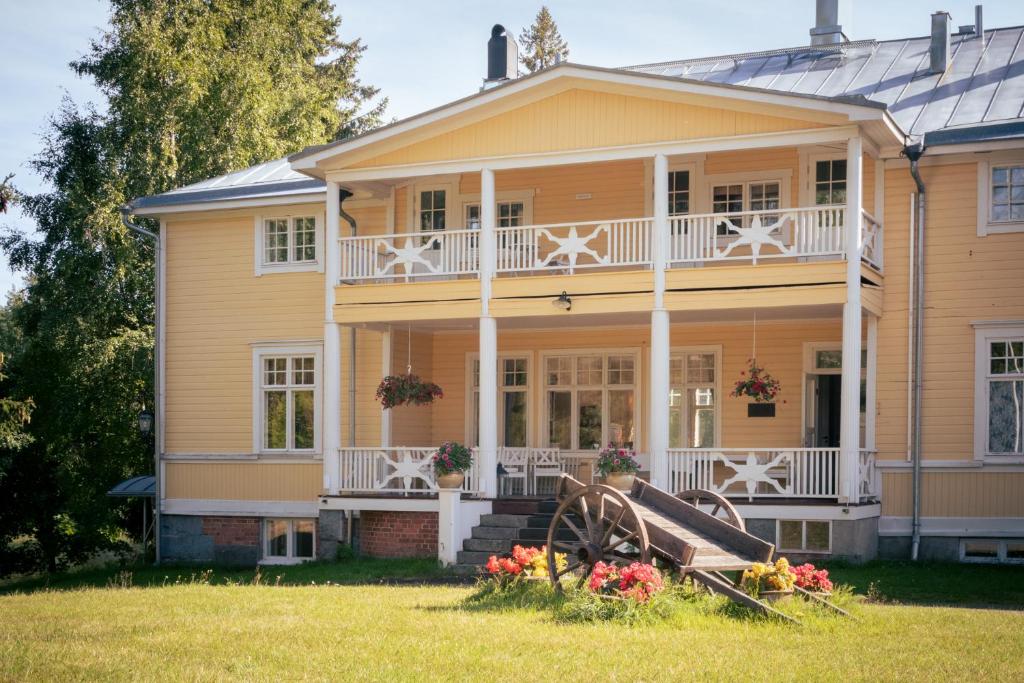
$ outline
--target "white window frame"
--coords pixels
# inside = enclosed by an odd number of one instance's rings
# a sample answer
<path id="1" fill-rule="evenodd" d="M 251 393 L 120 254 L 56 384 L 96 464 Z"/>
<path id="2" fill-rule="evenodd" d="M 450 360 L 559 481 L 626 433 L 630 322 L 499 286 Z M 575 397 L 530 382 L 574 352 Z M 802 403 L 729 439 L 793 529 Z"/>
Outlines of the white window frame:
<path id="1" fill-rule="evenodd" d="M 831 150 L 809 151 L 801 150 L 800 155 L 800 165 L 802 180 L 799 185 L 800 195 L 799 199 L 801 207 L 811 207 L 820 206 L 815 203 L 816 195 L 816 163 L 820 161 L 828 161 L 847 160 L 845 145 L 843 150 Z M 847 192 L 849 192 L 849 177 L 847 177 Z"/>
<path id="2" fill-rule="evenodd" d="M 833 541 L 833 520 L 805 519 L 776 519 L 776 552 L 789 552 L 813 555 L 829 555 L 832 553 Z M 822 523 L 828 524 L 828 546 L 826 550 L 816 549 L 807 549 L 807 522 Z M 801 542 L 802 548 L 788 548 L 782 546 L 782 541 L 781 526 L 783 522 L 801 524 Z"/>
<path id="3" fill-rule="evenodd" d="M 317 520 L 313 518 L 276 518 L 264 518 L 260 520 L 261 557 L 260 564 L 267 565 L 293 565 L 316 560 L 318 539 L 317 526 Z M 295 522 L 311 522 L 313 530 L 313 540 L 312 555 L 308 557 L 299 557 L 295 555 Z M 287 554 L 283 556 L 269 555 L 269 546 L 270 540 L 268 529 L 271 522 L 287 522 Z"/>
<path id="4" fill-rule="evenodd" d="M 324 272 L 324 213 L 312 211 L 295 211 L 288 213 L 263 214 L 255 216 L 254 231 L 254 272 L 257 277 L 274 273 L 315 272 Z M 270 220 L 287 220 L 289 229 L 288 261 L 275 263 L 265 262 L 265 223 Z M 315 229 L 314 233 L 316 258 L 312 261 L 293 261 L 293 238 L 296 219 L 313 217 L 315 221 Z"/>
<path id="5" fill-rule="evenodd" d="M 639 452 L 643 442 L 642 401 L 643 390 L 642 375 L 642 360 L 640 349 L 632 348 L 585 348 L 544 350 L 540 352 L 538 362 L 538 389 L 540 393 L 541 411 L 539 442 L 542 447 L 551 447 L 548 434 L 549 404 L 547 396 L 550 389 L 564 389 L 572 392 L 572 401 L 571 444 L 578 444 L 579 419 L 578 392 L 582 390 L 597 390 L 602 392 L 602 426 L 601 443 L 597 449 L 584 449 L 569 447 L 568 452 L 592 452 L 604 448 L 608 441 L 608 391 L 619 389 L 630 385 L 612 385 L 607 383 L 608 356 L 632 356 L 634 363 L 634 380 L 631 386 L 634 393 L 633 421 L 635 434 L 633 441 L 633 450 Z M 598 385 L 577 385 L 576 365 L 573 361 L 573 371 L 572 384 L 553 386 L 546 384 L 546 375 L 547 358 L 563 356 L 595 356 L 602 355 L 602 383 Z"/>
<path id="6" fill-rule="evenodd" d="M 709 354 L 714 354 L 715 360 L 715 379 L 714 384 L 715 400 L 714 409 L 715 413 L 714 448 L 720 447 L 721 441 L 722 417 L 722 345 L 707 345 L 701 346 L 671 347 L 670 359 L 679 358 L 684 359 L 684 380 L 686 371 L 685 362 L 685 356 L 692 353 Z M 678 385 L 672 383 L 670 378 L 670 391 Z M 684 388 L 690 385 L 684 381 Z"/>
<path id="7" fill-rule="evenodd" d="M 977 462 L 995 464 L 1024 464 L 1024 455 L 991 454 L 988 450 L 989 436 L 988 431 L 989 415 L 988 387 L 990 378 L 989 349 L 990 342 L 1007 338 L 1024 337 L 1024 320 L 1016 321 L 973 322 L 975 328 L 974 409 L 974 457 Z"/>
<path id="8" fill-rule="evenodd" d="M 833 342 L 804 342 L 803 347 L 803 379 L 801 389 L 801 428 L 802 438 L 806 439 L 808 432 L 807 416 L 808 408 L 806 404 L 808 391 L 808 380 L 810 375 L 842 375 L 842 367 L 836 368 L 816 368 L 816 355 L 818 351 L 842 351 L 842 341 Z M 865 393 L 867 380 L 866 341 L 862 340 L 862 355 L 860 371 L 861 383 Z M 860 443 L 863 449 L 866 440 L 866 412 L 867 408 L 865 400 L 864 409 L 859 411 Z"/>
<path id="9" fill-rule="evenodd" d="M 750 184 L 779 183 L 779 201 L 780 207 L 777 212 L 781 214 L 787 210 L 793 208 L 791 201 L 792 175 L 792 169 L 773 170 L 743 173 L 713 174 L 704 176 L 700 193 L 706 203 L 704 209 L 698 213 L 714 213 L 713 191 L 716 186 L 739 184 L 743 186 L 742 211 L 748 211 L 750 203 Z M 785 244 L 791 241 L 791 225 L 787 224 L 779 236 Z M 731 234 L 717 235 L 716 239 L 720 242 L 727 243 L 736 239 L 739 235 Z"/>
<path id="10" fill-rule="evenodd" d="M 968 538 L 961 538 L 959 545 L 959 561 L 963 563 L 992 564 L 1006 564 L 1017 565 L 1024 564 L 1024 559 L 1020 558 L 1007 558 L 1007 543 L 1024 543 L 1024 539 Z M 968 543 L 996 543 L 996 558 L 974 557 L 968 557 L 966 553 Z"/>
<path id="11" fill-rule="evenodd" d="M 992 173 L 995 168 L 1013 166 L 1019 166 L 1024 167 L 1024 155 L 1016 152 L 1010 155 L 995 155 L 990 159 L 978 162 L 977 168 L 977 205 L 978 209 L 977 224 L 977 235 L 981 237 L 992 234 L 1000 234 L 1024 232 L 1024 220 L 1014 221 L 992 221 L 991 216 Z"/>
<path id="12" fill-rule="evenodd" d="M 498 216 L 497 205 L 518 202 L 523 204 L 523 226 L 533 225 L 533 216 L 534 190 L 515 190 L 497 192 L 495 201 L 496 205 L 495 219 L 497 224 Z M 453 225 L 453 229 L 470 229 L 471 226 L 467 224 L 466 215 L 469 206 L 480 206 L 481 201 L 479 192 L 474 194 L 459 195 L 459 213 L 457 224 Z"/>
<path id="13" fill-rule="evenodd" d="M 673 214 L 671 211 L 671 196 L 673 193 L 670 182 L 668 186 L 669 212 L 670 217 L 686 215 L 697 213 L 696 208 L 696 204 L 697 198 L 695 173 L 696 175 L 696 164 L 691 163 L 689 164 L 681 164 L 669 166 L 669 181 L 671 178 L 671 174 L 676 173 L 684 172 L 688 173 L 688 186 L 687 190 L 688 204 L 688 212 Z"/>
<path id="14" fill-rule="evenodd" d="M 526 447 L 533 447 L 534 376 L 534 354 L 530 352 L 510 353 L 499 354 L 497 364 L 498 368 L 497 387 L 499 396 L 496 405 L 498 410 L 497 417 L 498 445 L 503 448 L 505 434 L 504 413 L 502 407 L 501 394 L 509 392 L 526 393 Z M 479 353 L 467 353 L 466 358 L 466 376 L 465 443 L 475 446 L 476 421 L 475 408 L 478 403 L 479 387 L 473 385 L 473 371 L 475 363 L 479 360 Z M 522 388 L 506 388 L 503 384 L 503 366 L 504 360 L 522 359 L 526 361 L 527 384 Z"/>
<path id="15" fill-rule="evenodd" d="M 253 399 L 252 408 L 253 440 L 253 453 L 262 455 L 283 456 L 293 455 L 307 457 L 313 456 L 321 457 L 323 433 L 323 349 L 322 344 L 298 343 L 276 343 L 271 345 L 253 345 L 252 366 Z M 313 356 L 315 360 L 313 394 L 314 392 L 314 447 L 310 449 L 272 449 L 264 448 L 264 433 L 265 421 L 263 391 L 263 359 L 269 357 L 293 357 L 296 356 Z M 288 435 L 287 442 L 291 442 L 292 420 L 288 420 Z"/>

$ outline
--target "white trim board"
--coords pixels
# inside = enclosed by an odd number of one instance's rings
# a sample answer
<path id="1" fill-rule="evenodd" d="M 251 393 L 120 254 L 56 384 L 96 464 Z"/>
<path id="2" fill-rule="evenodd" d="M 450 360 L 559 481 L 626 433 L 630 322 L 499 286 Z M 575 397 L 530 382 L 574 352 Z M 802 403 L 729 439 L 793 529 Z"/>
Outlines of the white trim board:
<path id="1" fill-rule="evenodd" d="M 1024 537 L 1024 518 L 1000 517 L 985 518 L 941 517 L 923 517 L 921 521 L 921 535 L 926 536 L 975 537 Z M 912 529 L 912 518 L 906 517 L 882 516 L 879 521 L 879 536 L 910 536 Z"/>
<path id="2" fill-rule="evenodd" d="M 318 507 L 316 501 L 263 501 L 208 499 L 163 499 L 161 509 L 161 514 L 269 517 L 314 518 L 318 517 Z"/>
<path id="3" fill-rule="evenodd" d="M 436 497 L 432 498 L 367 497 L 345 496 L 324 496 L 319 499 L 318 510 L 364 511 L 417 511 L 438 512 L 440 508 L 439 501 Z"/>
<path id="4" fill-rule="evenodd" d="M 744 519 L 768 519 L 803 520 L 818 521 L 822 520 L 841 521 L 851 521 L 875 518 L 881 516 L 881 504 L 849 506 L 831 503 L 824 503 L 820 505 L 748 505 L 738 504 L 734 502 L 734 506 Z"/>

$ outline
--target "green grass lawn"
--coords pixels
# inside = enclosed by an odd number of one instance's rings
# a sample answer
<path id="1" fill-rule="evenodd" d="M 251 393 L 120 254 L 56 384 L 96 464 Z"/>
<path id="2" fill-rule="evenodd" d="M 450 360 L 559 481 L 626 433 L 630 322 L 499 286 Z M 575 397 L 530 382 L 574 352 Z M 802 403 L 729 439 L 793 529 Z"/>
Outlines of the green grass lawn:
<path id="1" fill-rule="evenodd" d="M 862 567 L 832 567 L 834 577 L 865 593 L 874 582 L 873 595 L 883 601 L 856 604 L 854 620 L 814 616 L 798 627 L 732 613 L 689 613 L 652 625 L 562 624 L 542 601 L 526 601 L 525 608 L 467 602 L 473 586 L 380 583 L 420 575 L 435 579 L 442 574 L 429 562 L 358 561 L 262 571 L 261 585 L 252 585 L 252 572 L 217 572 L 201 578 L 190 569 L 144 569 L 120 576 L 117 570 L 84 572 L 43 580 L 6 583 L 0 596 L 0 680 L 296 680 L 559 680 L 894 680 L 1024 680 L 1024 568 L 876 563 Z"/>

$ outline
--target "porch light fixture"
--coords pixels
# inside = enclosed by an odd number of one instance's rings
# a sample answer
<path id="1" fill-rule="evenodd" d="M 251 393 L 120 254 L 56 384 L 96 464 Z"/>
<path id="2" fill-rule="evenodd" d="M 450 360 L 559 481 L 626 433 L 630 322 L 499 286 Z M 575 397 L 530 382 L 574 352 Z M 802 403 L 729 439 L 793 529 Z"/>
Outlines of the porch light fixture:
<path id="1" fill-rule="evenodd" d="M 139 434 L 143 437 L 147 439 L 152 432 L 154 423 L 154 414 L 147 409 L 144 408 L 137 416 Z"/>
<path id="2" fill-rule="evenodd" d="M 572 301 L 566 291 L 563 291 L 559 297 L 551 302 L 553 306 L 559 309 L 567 311 L 571 310 Z"/>

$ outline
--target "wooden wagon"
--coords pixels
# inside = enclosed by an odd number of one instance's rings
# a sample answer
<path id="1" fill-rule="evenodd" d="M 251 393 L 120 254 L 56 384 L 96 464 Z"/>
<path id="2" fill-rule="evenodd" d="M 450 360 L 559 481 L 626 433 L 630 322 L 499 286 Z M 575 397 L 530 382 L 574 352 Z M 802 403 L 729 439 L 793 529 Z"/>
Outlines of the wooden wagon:
<path id="1" fill-rule="evenodd" d="M 565 575 L 574 575 L 581 583 L 586 580 L 597 562 L 648 562 L 656 558 L 709 589 L 755 610 L 790 620 L 786 615 L 750 595 L 721 572 L 749 570 L 753 564 L 771 562 L 775 546 L 747 532 L 743 520 L 729 501 L 712 491 L 692 490 L 674 496 L 637 478 L 628 494 L 604 485 L 586 485 L 564 473 L 558 481 L 556 495 L 559 505 L 549 527 L 547 539 L 549 576 L 556 590 L 560 590 Z M 799 592 L 840 612 L 846 612 L 799 588 Z M 567 566 L 557 569 L 556 552 L 567 554 Z"/>

